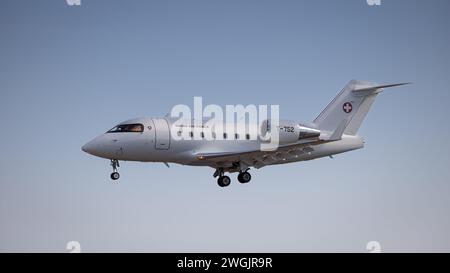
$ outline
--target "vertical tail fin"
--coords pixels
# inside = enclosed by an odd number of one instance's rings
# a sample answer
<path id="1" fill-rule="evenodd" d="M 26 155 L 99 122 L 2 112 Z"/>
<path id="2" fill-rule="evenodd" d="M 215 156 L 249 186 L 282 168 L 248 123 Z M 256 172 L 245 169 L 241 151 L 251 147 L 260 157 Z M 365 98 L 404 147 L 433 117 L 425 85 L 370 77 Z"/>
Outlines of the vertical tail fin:
<path id="1" fill-rule="evenodd" d="M 321 131 L 327 131 L 331 134 L 333 138 L 340 138 L 343 133 L 351 135 L 355 135 L 360 127 L 376 97 L 384 88 L 408 84 L 406 83 L 387 85 L 377 85 L 372 83 L 355 80 L 351 80 L 326 107 L 313 122 Z M 341 135 L 336 136 L 337 132 Z"/>

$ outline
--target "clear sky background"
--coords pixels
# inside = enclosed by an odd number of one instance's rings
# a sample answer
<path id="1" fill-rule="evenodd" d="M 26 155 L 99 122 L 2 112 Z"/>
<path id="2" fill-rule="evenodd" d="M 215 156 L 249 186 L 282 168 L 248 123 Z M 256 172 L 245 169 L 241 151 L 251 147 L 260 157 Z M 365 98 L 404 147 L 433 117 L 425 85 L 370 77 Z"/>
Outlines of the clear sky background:
<path id="1" fill-rule="evenodd" d="M 255 1 L 248 0 L 120 1 L 82 0 L 82 6 L 70 7 L 64 0 L 32 1 L 7 0 L 0 4 L 0 241 L 0 251 L 41 251 L 64 252 L 68 241 L 79 240 L 83 251 L 165 251 L 245 251 L 268 252 L 339 251 L 366 252 L 367 241 L 379 241 L 383 251 L 450 251 L 450 106 L 450 0 L 383 0 L 381 6 L 368 6 L 365 0 Z M 349 80 L 353 78 L 383 83 L 412 81 L 413 85 L 388 90 L 379 96 L 359 133 L 367 139 L 365 149 L 314 161 L 267 167 L 253 172 L 252 182 L 241 186 L 232 174 L 232 185 L 224 189 L 218 187 L 210 169 L 174 165 L 169 169 L 162 164 L 123 162 L 120 183 L 111 183 L 109 161 L 82 153 L 80 146 L 125 119 L 144 116 L 163 116 L 177 103 L 192 105 L 194 96 L 203 96 L 204 104 L 280 104 L 281 117 L 310 122 Z"/>

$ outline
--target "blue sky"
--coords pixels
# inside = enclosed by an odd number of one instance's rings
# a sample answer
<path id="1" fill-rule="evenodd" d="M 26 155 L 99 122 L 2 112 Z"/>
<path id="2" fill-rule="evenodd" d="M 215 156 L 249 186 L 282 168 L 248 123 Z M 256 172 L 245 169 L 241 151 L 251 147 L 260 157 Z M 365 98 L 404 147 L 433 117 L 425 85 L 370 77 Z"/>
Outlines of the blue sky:
<path id="1" fill-rule="evenodd" d="M 82 0 L 82 6 L 70 7 L 62 0 L 32 1 L 2 1 L 0 12 L 0 119 L 1 123 L 0 162 L 0 251 L 45 251 L 64 252 L 67 241 L 79 240 L 83 251 L 344 251 L 365 252 L 366 242 L 380 241 L 383 251 L 450 251 L 450 198 L 450 155 L 449 94 L 450 79 L 449 0 L 384 0 L 381 6 L 371 7 L 364 0 L 272 1 L 122 1 Z M 382 83 L 413 82 L 410 86 L 388 90 L 378 97 L 359 133 L 367 139 L 364 149 L 325 159 L 265 168 L 252 172 L 253 182 L 242 186 L 236 182 L 225 190 L 218 187 L 210 169 L 174 165 L 169 170 L 162 164 L 122 163 L 120 183 L 111 184 L 109 162 L 83 153 L 79 148 L 87 141 L 126 119 L 144 116 L 163 116 L 176 104 L 192 105 L 194 96 L 202 96 L 204 104 L 280 104 L 280 117 L 310 122 L 347 82 L 354 78 Z"/>

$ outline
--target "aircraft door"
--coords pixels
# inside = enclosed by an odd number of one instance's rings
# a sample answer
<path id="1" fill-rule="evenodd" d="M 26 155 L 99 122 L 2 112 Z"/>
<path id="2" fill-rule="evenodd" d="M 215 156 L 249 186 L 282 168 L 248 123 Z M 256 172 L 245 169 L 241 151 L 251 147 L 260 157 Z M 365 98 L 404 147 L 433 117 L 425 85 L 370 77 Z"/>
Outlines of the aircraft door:
<path id="1" fill-rule="evenodd" d="M 162 150 L 166 150 L 170 148 L 170 130 L 169 125 L 166 119 L 152 119 L 155 126 L 155 135 L 156 139 L 155 144 L 155 149 Z"/>

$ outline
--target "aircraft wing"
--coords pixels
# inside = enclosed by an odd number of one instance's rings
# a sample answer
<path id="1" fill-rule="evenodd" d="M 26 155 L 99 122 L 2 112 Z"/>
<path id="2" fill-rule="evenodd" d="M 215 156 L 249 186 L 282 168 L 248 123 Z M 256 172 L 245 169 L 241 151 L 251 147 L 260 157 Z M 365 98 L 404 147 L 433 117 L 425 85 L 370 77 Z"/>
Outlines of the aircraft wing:
<path id="1" fill-rule="evenodd" d="M 300 155 L 306 154 L 314 151 L 314 146 L 334 140 L 318 140 L 313 142 L 303 143 L 299 143 L 284 145 L 273 151 L 254 150 L 238 152 L 200 152 L 196 154 L 198 160 L 210 161 L 210 166 L 214 168 L 221 167 L 227 168 L 234 164 L 232 163 L 241 162 L 250 167 L 260 168 L 269 165 L 276 164 L 296 159 Z"/>

